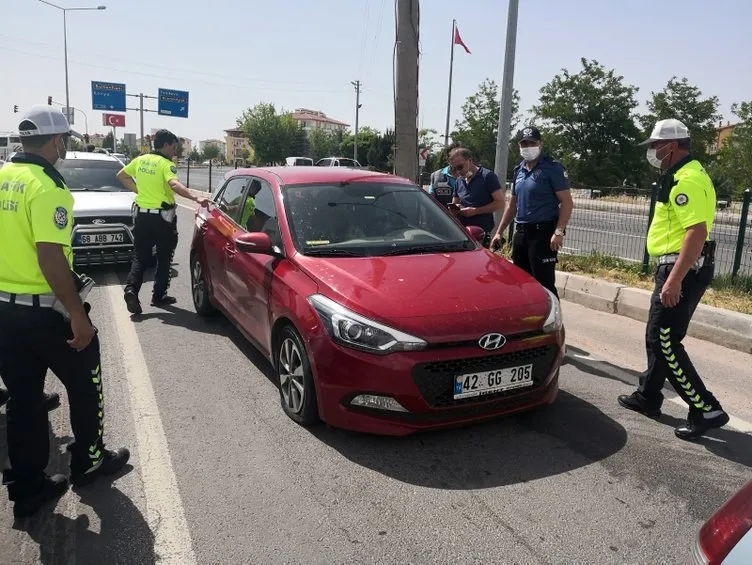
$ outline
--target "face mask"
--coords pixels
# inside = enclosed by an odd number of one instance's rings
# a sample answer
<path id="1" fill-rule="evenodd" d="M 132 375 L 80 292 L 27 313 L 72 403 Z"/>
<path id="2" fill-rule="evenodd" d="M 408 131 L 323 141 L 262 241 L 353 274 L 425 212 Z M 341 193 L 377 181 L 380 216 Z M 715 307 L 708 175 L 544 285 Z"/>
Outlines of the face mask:
<path id="1" fill-rule="evenodd" d="M 657 156 L 657 150 L 654 148 L 648 148 L 646 153 L 646 157 L 650 165 L 661 170 L 662 166 L 662 162 Z"/>
<path id="2" fill-rule="evenodd" d="M 56 143 L 56 149 L 59 161 L 60 160 L 65 160 L 67 153 L 65 142 L 63 142 L 62 145 L 62 149 L 60 148 L 60 144 Z M 58 138 L 62 140 L 64 138 Z"/>
<path id="3" fill-rule="evenodd" d="M 540 147 L 535 146 L 533 147 L 525 147 L 520 149 L 520 153 L 522 157 L 525 161 L 529 162 L 533 161 L 539 157 L 540 153 Z"/>

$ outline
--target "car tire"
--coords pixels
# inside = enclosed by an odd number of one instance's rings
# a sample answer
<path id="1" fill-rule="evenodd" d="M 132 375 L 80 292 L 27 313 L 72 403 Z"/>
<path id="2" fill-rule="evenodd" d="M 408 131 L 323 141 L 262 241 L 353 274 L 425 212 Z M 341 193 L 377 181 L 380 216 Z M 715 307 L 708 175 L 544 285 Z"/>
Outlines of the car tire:
<path id="1" fill-rule="evenodd" d="M 191 292 L 195 310 L 198 315 L 205 317 L 213 315 L 216 311 L 209 298 L 209 287 L 204 268 L 197 253 L 194 253 L 191 259 Z"/>
<path id="2" fill-rule="evenodd" d="M 274 350 L 274 367 L 277 374 L 281 404 L 284 411 L 292 420 L 303 426 L 312 426 L 320 421 L 318 412 L 315 385 L 311 368 L 303 342 L 297 331 L 291 326 L 287 324 L 281 331 L 276 340 Z"/>

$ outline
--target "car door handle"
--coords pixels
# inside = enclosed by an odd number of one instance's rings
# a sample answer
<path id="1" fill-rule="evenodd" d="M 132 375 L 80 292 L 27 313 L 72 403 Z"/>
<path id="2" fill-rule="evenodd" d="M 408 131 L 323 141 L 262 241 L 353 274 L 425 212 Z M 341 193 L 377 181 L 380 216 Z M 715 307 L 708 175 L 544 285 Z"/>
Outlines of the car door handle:
<path id="1" fill-rule="evenodd" d="M 224 249 L 225 251 L 226 256 L 230 259 L 234 258 L 237 252 L 237 250 L 233 245 L 229 244 L 227 244 Z"/>

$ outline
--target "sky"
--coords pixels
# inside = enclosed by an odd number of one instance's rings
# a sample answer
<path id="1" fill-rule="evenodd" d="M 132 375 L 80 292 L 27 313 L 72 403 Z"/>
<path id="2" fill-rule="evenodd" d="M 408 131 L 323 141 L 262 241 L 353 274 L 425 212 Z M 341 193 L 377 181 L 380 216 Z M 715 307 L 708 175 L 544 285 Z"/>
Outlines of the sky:
<path id="1" fill-rule="evenodd" d="M 71 105 L 86 113 L 89 133 L 106 133 L 101 112 L 92 110 L 91 80 L 125 83 L 129 94 L 157 95 L 158 87 L 190 91 L 188 119 L 145 114 L 145 133 L 162 126 L 194 141 L 224 137 L 223 130 L 234 126 L 242 111 L 260 102 L 273 102 L 278 110 L 317 109 L 338 120 L 355 124 L 355 79 L 362 82 L 360 124 L 382 130 L 394 124 L 393 90 L 394 0 L 214 0 L 210 2 L 121 0 L 57 0 L 62 7 L 106 5 L 106 10 L 67 12 L 68 60 Z M 729 109 L 733 102 L 752 100 L 752 74 L 747 60 L 752 52 L 752 36 L 747 28 L 752 18 L 752 1 L 738 0 L 520 0 L 514 83 L 520 93 L 523 112 L 537 102 L 540 88 L 564 68 L 577 73 L 582 57 L 597 60 L 637 87 L 642 110 L 651 92 L 661 90 L 672 76 L 686 77 L 707 96 L 718 96 L 724 120 L 735 121 Z M 420 127 L 444 131 L 453 18 L 471 54 L 456 46 L 450 123 L 461 117 L 461 105 L 486 77 L 502 83 L 508 4 L 507 0 L 422 0 L 420 18 Z M 12 113 L 14 104 L 23 109 L 53 97 L 54 103 L 65 103 L 63 12 L 35 0 L 0 0 L 0 72 L 0 131 L 15 130 L 21 115 Z M 139 133 L 139 112 L 128 111 L 125 132 Z M 83 113 L 76 112 L 75 128 L 83 133 L 86 125 Z M 146 108 L 156 109 L 156 100 L 147 100 Z M 137 107 L 138 99 L 129 98 L 129 107 Z"/>

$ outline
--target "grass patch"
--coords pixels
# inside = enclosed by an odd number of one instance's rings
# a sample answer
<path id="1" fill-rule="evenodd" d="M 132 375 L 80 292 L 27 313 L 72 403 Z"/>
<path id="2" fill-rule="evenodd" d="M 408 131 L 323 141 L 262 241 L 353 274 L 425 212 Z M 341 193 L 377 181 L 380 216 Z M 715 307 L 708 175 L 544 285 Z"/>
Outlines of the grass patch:
<path id="1" fill-rule="evenodd" d="M 655 268 L 655 263 L 651 264 L 647 275 L 642 273 L 642 264 L 628 261 L 608 255 L 594 253 L 589 255 L 559 255 L 558 269 L 564 272 L 577 273 L 602 279 L 632 287 L 641 288 L 649 290 L 653 289 L 653 275 Z M 746 314 L 752 314 L 752 276 L 739 276 L 734 280 L 728 275 L 718 275 L 704 295 L 701 303 Z"/>

